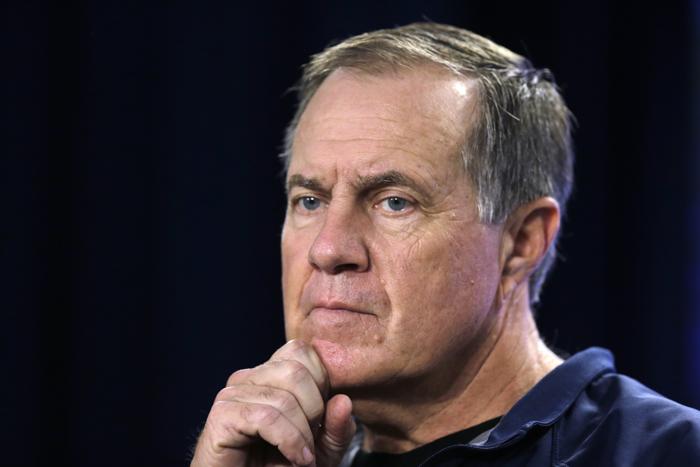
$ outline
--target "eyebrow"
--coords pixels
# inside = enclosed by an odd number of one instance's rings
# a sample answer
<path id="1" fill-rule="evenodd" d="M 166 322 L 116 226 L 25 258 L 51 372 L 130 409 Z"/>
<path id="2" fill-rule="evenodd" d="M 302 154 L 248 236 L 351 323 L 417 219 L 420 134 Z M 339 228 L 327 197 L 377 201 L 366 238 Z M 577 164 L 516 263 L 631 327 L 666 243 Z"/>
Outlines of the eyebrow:
<path id="1" fill-rule="evenodd" d="M 430 193 L 417 181 L 403 173 L 396 170 L 391 170 L 377 174 L 366 176 L 359 176 L 354 185 L 358 192 L 365 194 L 383 188 L 393 186 L 403 186 L 411 189 L 427 199 L 431 198 Z M 286 190 L 288 195 L 293 187 L 299 187 L 311 190 L 317 192 L 326 196 L 330 195 L 330 191 L 318 178 L 309 178 L 299 174 L 292 174 L 286 184 Z"/>
<path id="2" fill-rule="evenodd" d="M 326 195 L 330 195 L 330 190 L 325 188 L 320 180 L 316 178 L 309 178 L 299 174 L 292 174 L 289 178 L 286 184 L 286 192 L 288 196 L 291 191 L 293 187 L 300 187 Z"/>
<path id="3" fill-rule="evenodd" d="M 430 199 L 430 193 L 417 181 L 403 173 L 395 170 L 390 170 L 379 174 L 368 176 L 360 176 L 355 185 L 359 192 L 366 193 L 387 187 L 396 186 L 403 186 L 411 189 L 427 199 Z"/>

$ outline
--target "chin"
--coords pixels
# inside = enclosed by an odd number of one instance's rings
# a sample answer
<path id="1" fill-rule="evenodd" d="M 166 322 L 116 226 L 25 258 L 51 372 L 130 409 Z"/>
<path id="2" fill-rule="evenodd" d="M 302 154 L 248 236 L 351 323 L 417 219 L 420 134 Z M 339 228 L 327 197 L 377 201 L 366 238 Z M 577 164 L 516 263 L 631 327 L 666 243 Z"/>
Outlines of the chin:
<path id="1" fill-rule="evenodd" d="M 342 392 L 371 384 L 376 376 L 376 368 L 374 372 L 365 366 L 372 365 L 373 360 L 370 349 L 365 346 L 357 346 L 345 343 L 340 343 L 315 337 L 308 341 L 317 353 L 328 373 L 332 392 Z"/>

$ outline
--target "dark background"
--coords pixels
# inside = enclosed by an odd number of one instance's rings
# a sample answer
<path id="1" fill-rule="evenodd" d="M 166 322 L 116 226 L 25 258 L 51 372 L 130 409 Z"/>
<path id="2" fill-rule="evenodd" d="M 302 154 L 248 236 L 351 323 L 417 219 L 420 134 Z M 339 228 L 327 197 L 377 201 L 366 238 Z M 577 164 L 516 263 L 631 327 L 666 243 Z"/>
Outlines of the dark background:
<path id="1" fill-rule="evenodd" d="M 355 0 L 351 2 L 120 2 L 102 1 L 6 4 L 3 13 L 1 207 L 0 238 L 1 374 L 2 465 L 152 466 L 184 464 L 216 393 L 232 370 L 260 363 L 283 342 L 278 244 L 284 204 L 277 157 L 284 126 L 293 112 L 294 97 L 284 91 L 297 80 L 301 63 L 336 38 L 428 18 L 469 28 L 523 54 L 553 71 L 576 118 L 577 182 L 561 246 L 564 257 L 545 289 L 537 317 L 546 340 L 571 353 L 595 344 L 614 350 L 619 369 L 680 402 L 700 408 L 700 234 L 699 155 L 700 1 L 667 1 L 657 10 L 640 9 L 640 3 L 579 2 L 409 1 L 385 3 Z"/>

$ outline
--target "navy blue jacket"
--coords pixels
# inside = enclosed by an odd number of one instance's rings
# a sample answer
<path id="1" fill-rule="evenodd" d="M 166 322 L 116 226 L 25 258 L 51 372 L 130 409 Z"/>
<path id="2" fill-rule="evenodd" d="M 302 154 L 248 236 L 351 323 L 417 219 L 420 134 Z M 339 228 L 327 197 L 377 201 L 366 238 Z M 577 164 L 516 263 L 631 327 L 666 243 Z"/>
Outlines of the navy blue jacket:
<path id="1" fill-rule="evenodd" d="M 522 398 L 503 418 L 484 441 L 451 446 L 442 450 L 423 463 L 424 467 L 489 466 L 616 466 L 700 466 L 700 412 L 667 399 L 636 381 L 616 372 L 611 352 L 600 348 L 590 348 L 571 357 L 545 377 Z"/>

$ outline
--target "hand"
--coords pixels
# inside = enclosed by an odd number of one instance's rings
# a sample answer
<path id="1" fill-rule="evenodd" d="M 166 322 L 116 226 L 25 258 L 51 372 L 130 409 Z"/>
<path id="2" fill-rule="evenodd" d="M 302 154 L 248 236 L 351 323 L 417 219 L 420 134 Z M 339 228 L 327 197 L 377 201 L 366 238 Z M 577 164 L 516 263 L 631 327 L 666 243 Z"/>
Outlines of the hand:
<path id="1" fill-rule="evenodd" d="M 302 341 L 292 340 L 277 350 L 267 362 L 255 368 L 236 371 L 230 376 L 226 386 L 217 395 L 197 444 L 191 467 L 218 467 L 295 465 L 338 466 L 357 428 L 351 416 L 352 403 L 346 395 L 335 395 L 326 402 L 329 390 L 328 376 L 320 359 L 314 350 Z"/>

